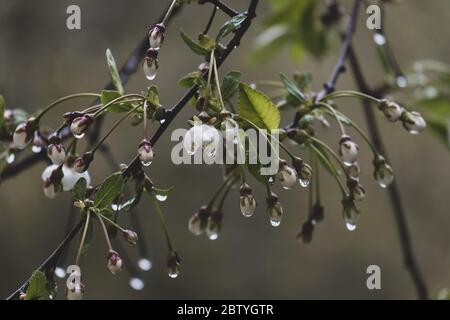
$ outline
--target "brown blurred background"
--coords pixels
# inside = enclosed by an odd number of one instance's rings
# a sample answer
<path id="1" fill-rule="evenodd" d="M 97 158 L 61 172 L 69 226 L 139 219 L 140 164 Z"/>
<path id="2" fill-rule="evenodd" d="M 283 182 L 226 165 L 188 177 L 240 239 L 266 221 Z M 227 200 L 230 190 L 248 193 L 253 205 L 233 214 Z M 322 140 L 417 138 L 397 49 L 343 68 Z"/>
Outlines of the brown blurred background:
<path id="1" fill-rule="evenodd" d="M 233 191 L 225 207 L 224 228 L 218 241 L 211 241 L 204 237 L 194 237 L 187 230 L 187 220 L 217 189 L 221 181 L 221 168 L 210 166 L 174 166 L 170 160 L 171 143 L 168 131 L 157 145 L 157 158 L 147 171 L 159 187 L 176 186 L 168 201 L 162 204 L 176 247 L 182 257 L 182 271 L 178 280 L 169 279 L 165 270 L 166 247 L 159 223 L 146 196 L 138 208 L 153 264 L 151 271 L 141 273 L 146 285 L 142 292 L 129 288 L 127 271 L 113 277 L 105 267 L 106 247 L 100 232 L 96 232 L 94 245 L 81 265 L 86 286 L 86 298 L 113 299 L 316 299 L 415 299 L 416 295 L 410 276 L 405 270 L 392 210 L 385 190 L 378 188 L 371 175 L 371 157 L 367 147 L 362 147 L 362 180 L 367 192 L 367 200 L 360 205 L 363 212 L 356 232 L 346 231 L 341 216 L 340 195 L 334 181 L 322 173 L 326 221 L 318 225 L 311 245 L 298 244 L 295 239 L 296 232 L 307 216 L 307 191 L 299 187 L 290 191 L 276 190 L 285 208 L 285 216 L 280 228 L 270 227 L 265 211 L 264 190 L 253 181 L 259 206 L 254 218 L 244 219 L 239 211 L 237 190 Z M 167 1 L 108 1 L 104 0 L 50 1 L 1 0 L 0 5 L 0 93 L 5 96 L 7 106 L 35 110 L 62 96 L 79 92 L 98 92 L 109 79 L 104 56 L 106 48 L 110 47 L 119 65 L 125 60 Z M 419 136 L 410 136 L 400 126 L 388 123 L 380 117 L 379 121 L 402 194 L 415 252 L 432 298 L 443 287 L 450 287 L 449 151 L 426 132 Z M 19 286 L 56 246 L 64 235 L 70 199 L 67 193 L 52 202 L 43 196 L 40 174 L 46 165 L 42 163 L 0 186 L 0 296 L 5 297 Z M 387 31 L 402 67 L 407 68 L 418 58 L 431 58 L 450 63 L 449 28 L 450 2 L 445 0 L 420 1 L 409 0 L 388 8 Z M 160 89 L 162 104 L 171 106 L 184 92 L 175 85 L 181 76 L 195 69 L 200 60 L 189 51 L 178 35 L 180 27 L 193 34 L 202 30 L 212 7 L 191 4 L 170 25 L 160 59 L 161 65 L 156 82 Z M 258 23 L 246 36 L 241 46 L 227 61 L 222 70 L 240 69 L 246 80 L 277 79 L 279 72 L 309 71 L 313 73 L 315 87 L 319 89 L 338 57 L 338 46 L 321 62 L 309 57 L 294 63 L 286 51 L 266 63 L 250 69 L 244 62 L 261 27 Z M 377 83 L 383 79 L 369 34 L 360 18 L 355 44 L 370 82 Z M 127 162 L 135 155 L 141 128 L 124 128 L 111 137 L 115 157 L 121 162 Z M 82 12 L 82 31 L 69 31 L 66 27 L 66 7 L 78 3 Z M 380 265 L 382 272 L 382 290 L 369 291 L 366 287 L 366 267 L 372 264 Z M 128 92 L 138 92 L 150 84 L 139 70 L 126 87 Z M 111 172 L 99 156 L 91 172 L 95 182 L 99 182 Z M 365 128 L 360 104 L 349 100 L 343 109 Z M 184 127 L 193 110 L 185 108 L 172 127 Z M 354 83 L 348 74 L 339 81 L 340 89 L 354 89 Z M 262 21 L 268 13 L 268 5 L 262 0 L 258 15 Z M 243 10 L 246 1 L 228 0 L 230 5 Z M 137 247 L 126 247 L 135 262 L 138 257 Z M 333 144 L 335 138 L 333 129 L 323 137 Z M 76 252 L 72 246 L 66 261 L 72 263 Z M 57 126 L 56 115 L 48 118 L 50 125 Z M 56 114 L 72 109 L 69 103 Z M 221 15 L 215 26 L 220 26 L 225 18 Z M 60 282 L 60 298 L 63 294 L 64 282 Z M 290 121 L 287 114 L 282 121 Z"/>

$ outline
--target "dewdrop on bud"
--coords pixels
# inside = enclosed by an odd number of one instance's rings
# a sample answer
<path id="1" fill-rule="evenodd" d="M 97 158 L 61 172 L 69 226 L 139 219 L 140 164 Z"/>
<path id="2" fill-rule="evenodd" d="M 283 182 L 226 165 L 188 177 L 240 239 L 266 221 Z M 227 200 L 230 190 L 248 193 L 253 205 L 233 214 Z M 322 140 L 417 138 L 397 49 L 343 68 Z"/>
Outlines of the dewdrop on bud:
<path id="1" fill-rule="evenodd" d="M 151 81 L 155 79 L 156 78 L 157 70 L 159 66 L 158 58 L 158 50 L 153 48 L 151 48 L 147 50 L 146 57 L 144 58 L 143 67 L 144 73 L 147 79 Z"/>
<path id="2" fill-rule="evenodd" d="M 134 245 L 137 243 L 138 239 L 138 234 L 135 232 L 131 230 L 123 230 L 123 235 L 126 241 L 131 244 Z"/>
<path id="3" fill-rule="evenodd" d="M 287 189 L 291 189 L 297 182 L 298 177 L 297 176 L 297 172 L 292 167 L 288 166 L 285 160 L 280 160 L 279 171 L 278 169 L 277 177 L 281 184 L 283 188 Z"/>
<path id="4" fill-rule="evenodd" d="M 163 24 L 157 24 L 156 26 L 149 31 L 149 43 L 151 48 L 155 49 L 159 49 L 164 41 L 164 37 L 165 27 Z"/>
<path id="5" fill-rule="evenodd" d="M 93 153 L 91 152 L 86 152 L 81 156 L 76 159 L 73 164 L 73 169 L 78 173 L 84 173 L 88 169 L 90 164 L 93 160 Z"/>
<path id="6" fill-rule="evenodd" d="M 378 107 L 383 113 L 384 115 L 389 121 L 394 122 L 400 119 L 404 111 L 404 109 L 398 104 L 394 102 L 390 101 L 386 99 L 382 99 L 379 104 Z"/>
<path id="7" fill-rule="evenodd" d="M 299 180 L 300 185 L 305 188 L 308 187 L 311 181 L 313 172 L 312 173 L 312 168 L 301 159 L 299 158 L 294 158 L 292 163 L 295 170 L 296 170 Z"/>
<path id="8" fill-rule="evenodd" d="M 386 188 L 392 183 L 394 179 L 394 175 L 392 167 L 388 164 L 386 162 L 384 158 L 380 157 L 373 161 L 375 162 L 374 163 L 375 169 L 374 173 L 374 177 L 378 183 L 380 187 L 385 188 Z"/>
<path id="9" fill-rule="evenodd" d="M 279 201 L 278 202 L 278 197 L 272 192 L 270 196 L 266 199 L 267 203 L 267 211 L 271 225 L 274 227 L 278 227 L 281 223 L 281 221 L 283 213 L 283 209 Z"/>
<path id="10" fill-rule="evenodd" d="M 168 255 L 167 260 L 167 262 L 168 274 L 170 278 L 177 278 L 180 272 L 180 263 L 181 263 L 180 259 L 178 255 L 175 251 L 173 251 Z"/>
<path id="11" fill-rule="evenodd" d="M 356 179 L 359 178 L 359 177 L 361 170 L 358 163 L 356 161 L 350 165 L 345 167 L 345 169 L 348 175 L 351 177 Z"/>
<path id="12" fill-rule="evenodd" d="M 339 143 L 339 154 L 344 164 L 349 165 L 356 161 L 359 147 L 356 143 L 352 141 L 350 137 L 346 135 L 343 135 Z"/>
<path id="13" fill-rule="evenodd" d="M 139 153 L 139 158 L 143 166 L 149 166 L 152 162 L 154 158 L 154 153 L 153 148 L 150 142 L 146 139 L 145 139 L 139 144 L 138 155 Z"/>
<path id="14" fill-rule="evenodd" d="M 357 217 L 359 213 L 352 199 L 350 198 L 345 198 L 342 200 L 343 210 L 343 215 L 347 230 L 352 231 L 356 230 Z"/>
<path id="15" fill-rule="evenodd" d="M 401 118 L 404 128 L 411 134 L 418 134 L 422 132 L 426 127 L 427 126 L 425 121 L 423 117 L 422 117 L 420 113 L 414 111 L 412 112 L 404 112 Z"/>
<path id="16" fill-rule="evenodd" d="M 66 151 L 65 147 L 61 144 L 61 140 L 58 136 L 54 135 L 55 136 L 50 137 L 49 141 L 50 143 L 47 149 L 47 154 L 52 163 L 56 165 L 60 165 L 63 164 L 66 158 Z"/>
<path id="17" fill-rule="evenodd" d="M 118 253 L 112 250 L 110 250 L 107 256 L 107 267 L 110 272 L 115 275 L 121 272 L 123 267 L 123 262 L 121 258 Z"/>
<path id="18" fill-rule="evenodd" d="M 85 132 L 89 126 L 93 121 L 93 118 L 89 115 L 86 114 L 82 116 L 75 118 L 72 122 L 70 126 L 71 131 L 73 135 L 76 139 L 80 139 L 84 137 L 85 136 Z"/>
<path id="19" fill-rule="evenodd" d="M 351 193 L 352 197 L 355 201 L 362 201 L 365 197 L 365 191 L 363 187 L 358 181 L 359 180 L 355 178 L 351 178 L 347 180 L 347 185 Z"/>
<path id="20" fill-rule="evenodd" d="M 240 207 L 242 215 L 247 218 L 253 216 L 254 213 L 256 209 L 257 204 L 255 199 L 252 193 L 252 190 L 248 184 L 244 183 L 240 188 Z"/>
<path id="21" fill-rule="evenodd" d="M 193 234 L 197 236 L 202 234 L 205 230 L 207 226 L 208 220 L 210 214 L 209 210 L 206 206 L 202 206 L 199 210 L 198 212 L 194 213 L 192 217 L 190 219 L 188 225 L 188 230 Z"/>
<path id="22" fill-rule="evenodd" d="M 218 239 L 222 226 L 222 219 L 223 215 L 221 212 L 217 211 L 213 211 L 209 217 L 208 220 L 206 229 L 206 233 L 208 237 L 210 240 L 214 240 Z"/>

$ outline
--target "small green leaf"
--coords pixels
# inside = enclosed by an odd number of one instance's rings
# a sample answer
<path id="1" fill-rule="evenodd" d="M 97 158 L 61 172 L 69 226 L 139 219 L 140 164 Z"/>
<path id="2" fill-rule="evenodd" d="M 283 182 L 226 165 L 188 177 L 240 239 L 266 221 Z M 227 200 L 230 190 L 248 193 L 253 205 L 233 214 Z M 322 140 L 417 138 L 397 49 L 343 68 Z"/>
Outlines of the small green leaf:
<path id="1" fill-rule="evenodd" d="M 221 89 L 222 96 L 224 100 L 228 100 L 229 99 L 237 92 L 242 75 L 241 72 L 237 71 L 229 71 L 224 77 Z"/>
<path id="2" fill-rule="evenodd" d="M 209 51 L 213 50 L 216 46 L 216 42 L 212 38 L 205 34 L 201 33 L 198 35 L 198 39 L 200 46 Z"/>
<path id="3" fill-rule="evenodd" d="M 119 91 L 113 90 L 103 90 L 101 93 L 101 101 L 102 105 L 106 105 L 108 103 L 122 96 Z M 130 111 L 133 107 L 131 103 L 127 102 L 117 102 L 119 103 L 115 103 L 108 107 L 108 111 L 111 112 L 126 112 Z"/>
<path id="4" fill-rule="evenodd" d="M 72 193 L 74 200 L 83 200 L 86 198 L 87 188 L 87 183 L 85 178 L 80 178 L 75 185 L 72 191 Z"/>
<path id="5" fill-rule="evenodd" d="M 156 196 L 157 200 L 161 201 L 165 201 L 170 193 L 174 188 L 174 186 L 170 186 L 172 187 L 165 189 L 155 188 L 157 187 L 152 187 L 152 193 Z"/>
<path id="6" fill-rule="evenodd" d="M 241 117 L 250 121 L 259 128 L 264 129 L 269 129 L 269 130 L 278 128 L 280 123 L 280 113 L 278 109 L 268 97 L 261 92 L 252 88 L 248 85 L 241 82 L 239 86 L 239 97 L 238 112 Z"/>
<path id="7" fill-rule="evenodd" d="M 94 204 L 97 208 L 102 209 L 109 207 L 113 202 L 116 197 L 122 192 L 124 182 L 122 174 L 119 172 L 108 177 L 101 185 L 99 189 L 95 194 L 94 199 Z"/>
<path id="8" fill-rule="evenodd" d="M 36 300 L 41 299 L 45 296 L 46 290 L 46 277 L 44 273 L 38 270 L 37 270 L 33 272 L 33 273 L 26 291 L 26 300 Z"/>
<path id="9" fill-rule="evenodd" d="M 161 106 L 159 98 L 158 87 L 155 85 L 153 85 L 148 88 L 147 95 L 148 102 L 153 106 L 155 107 L 159 107 Z"/>
<path id="10" fill-rule="evenodd" d="M 199 83 L 201 76 L 201 72 L 199 71 L 193 71 L 195 72 L 191 72 L 185 76 L 180 79 L 178 83 L 180 87 L 185 88 L 190 88 Z"/>
<path id="11" fill-rule="evenodd" d="M 201 46 L 198 42 L 194 41 L 191 37 L 182 30 L 181 29 L 180 33 L 183 40 L 187 45 L 195 54 L 202 55 L 207 55 L 210 51 Z"/>
<path id="12" fill-rule="evenodd" d="M 110 208 L 106 208 L 102 209 L 99 213 L 103 216 L 110 220 L 114 220 L 114 215 L 115 215 L 114 211 Z"/>
<path id="13" fill-rule="evenodd" d="M 118 90 L 120 94 L 123 94 L 124 92 L 123 86 L 120 77 L 115 60 L 109 48 L 108 50 L 107 48 L 106 53 L 107 63 L 113 86 Z"/>
<path id="14" fill-rule="evenodd" d="M 231 33 L 236 31 L 242 24 L 246 19 L 247 18 L 246 14 L 239 14 L 227 21 L 221 28 L 216 39 L 216 42 L 219 42 Z"/>
<path id="15" fill-rule="evenodd" d="M 305 73 L 295 74 L 293 78 L 297 86 L 301 91 L 305 91 L 309 89 L 310 85 L 312 82 L 312 74 L 308 72 Z"/>
<path id="16" fill-rule="evenodd" d="M 4 98 L 1 94 L 0 97 L 0 127 L 2 127 L 4 119 L 5 102 Z"/>
<path id="17" fill-rule="evenodd" d="M 297 99 L 299 103 L 304 103 L 305 101 L 305 97 L 304 95 L 294 83 L 290 80 L 283 74 L 281 72 L 280 77 L 287 90 L 289 94 L 293 96 Z"/>

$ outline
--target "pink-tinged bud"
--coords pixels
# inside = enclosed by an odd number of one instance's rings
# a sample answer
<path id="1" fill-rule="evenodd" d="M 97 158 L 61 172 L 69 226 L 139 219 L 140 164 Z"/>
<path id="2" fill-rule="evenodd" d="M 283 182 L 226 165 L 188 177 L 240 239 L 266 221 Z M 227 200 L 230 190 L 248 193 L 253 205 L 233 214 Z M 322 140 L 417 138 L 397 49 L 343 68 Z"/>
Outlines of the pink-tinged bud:
<path id="1" fill-rule="evenodd" d="M 72 122 L 70 127 L 71 131 L 75 138 L 79 139 L 83 138 L 87 129 L 91 124 L 93 120 L 92 116 L 86 114 L 82 116 L 75 118 Z"/>
<path id="2" fill-rule="evenodd" d="M 356 161 L 358 153 L 359 148 L 357 144 L 351 140 L 352 139 L 348 136 L 345 135 L 341 137 L 339 149 L 339 156 L 340 154 L 342 160 L 346 165 L 350 165 Z"/>
<path id="3" fill-rule="evenodd" d="M 128 242 L 133 245 L 135 245 L 137 243 L 138 239 L 138 234 L 135 232 L 131 230 L 124 230 L 123 233 L 123 235 L 127 242 Z"/>
<path id="4" fill-rule="evenodd" d="M 63 189 L 62 180 L 64 176 L 62 168 L 62 166 L 58 166 L 57 168 L 53 170 L 50 174 L 44 181 L 44 193 L 48 198 L 53 199 L 57 196 L 58 193 L 62 192 Z"/>
<path id="5" fill-rule="evenodd" d="M 157 24 L 156 26 L 149 31 L 149 43 L 152 49 L 159 49 L 164 41 L 164 37 L 165 27 L 163 24 Z"/>
<path id="6" fill-rule="evenodd" d="M 153 148 L 150 142 L 146 139 L 145 139 L 139 144 L 138 155 L 139 153 L 139 158 L 142 164 L 142 165 L 147 166 L 151 164 L 154 158 L 154 153 Z"/>
<path id="7" fill-rule="evenodd" d="M 121 258 L 117 252 L 112 250 L 110 250 L 107 256 L 107 267 L 110 272 L 115 275 L 121 272 L 123 268 L 123 262 Z"/>
<path id="8" fill-rule="evenodd" d="M 86 152 L 81 156 L 76 159 L 73 164 L 73 168 L 76 172 L 81 173 L 86 172 L 89 167 L 90 163 L 92 162 L 94 157 L 92 152 Z"/>
<path id="9" fill-rule="evenodd" d="M 30 119 L 26 122 L 20 123 L 16 128 L 13 135 L 13 143 L 14 147 L 19 149 L 23 149 L 33 140 L 34 136 L 34 134 L 37 128 L 37 124 L 36 119 L 32 118 L 33 119 Z"/>
<path id="10" fill-rule="evenodd" d="M 47 154 L 52 163 L 56 165 L 60 165 L 63 164 L 66 158 L 66 152 L 65 147 L 61 144 L 61 140 L 58 136 L 53 136 L 49 138 L 50 143 L 47 149 Z"/>

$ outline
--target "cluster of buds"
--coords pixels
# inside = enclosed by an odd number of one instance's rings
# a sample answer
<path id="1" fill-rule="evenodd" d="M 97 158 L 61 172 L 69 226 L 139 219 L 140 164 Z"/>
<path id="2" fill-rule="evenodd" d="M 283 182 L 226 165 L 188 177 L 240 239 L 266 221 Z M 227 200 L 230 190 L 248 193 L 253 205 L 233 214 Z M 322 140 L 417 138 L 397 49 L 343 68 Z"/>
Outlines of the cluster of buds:
<path id="1" fill-rule="evenodd" d="M 89 186 L 91 182 L 90 174 L 87 171 L 83 173 L 77 173 L 74 169 L 69 167 L 65 164 L 59 165 L 52 164 L 45 169 L 42 174 L 42 179 L 44 182 L 44 193 L 47 197 L 52 199 L 56 197 L 59 192 L 64 191 L 71 191 L 80 178 L 84 178 Z"/>
<path id="2" fill-rule="evenodd" d="M 283 213 L 283 209 L 280 202 L 278 197 L 275 193 L 271 192 L 271 193 L 267 198 L 266 200 L 267 204 L 267 213 L 269 217 L 270 222 L 273 227 L 278 227 L 281 223 L 281 221 Z"/>
<path id="3" fill-rule="evenodd" d="M 147 50 L 143 65 L 144 74 L 148 80 L 154 80 L 156 76 L 157 70 L 159 66 L 158 55 L 161 46 L 164 40 L 165 26 L 162 24 L 158 24 L 150 30 L 148 35 L 150 48 Z"/>
<path id="4" fill-rule="evenodd" d="M 378 105 L 378 107 L 383 113 L 388 120 L 394 122 L 401 120 L 404 127 L 409 133 L 413 134 L 417 134 L 423 131 L 426 127 L 426 123 L 420 113 L 413 111 L 411 112 L 407 111 L 397 103 L 390 101 L 386 99 L 382 99 Z"/>
<path id="5" fill-rule="evenodd" d="M 149 166 L 152 162 L 154 158 L 154 151 L 152 146 L 150 142 L 146 139 L 145 139 L 139 144 L 138 149 L 138 153 L 139 159 L 141 162 L 143 166 Z"/>
<path id="6" fill-rule="evenodd" d="M 210 214 L 209 208 L 206 206 L 202 206 L 197 212 L 193 214 L 189 221 L 188 226 L 189 231 L 195 235 L 198 236 L 204 233 L 206 230 L 207 225 Z"/>
<path id="7" fill-rule="evenodd" d="M 26 122 L 20 123 L 16 128 L 13 134 L 13 144 L 15 148 L 20 149 L 24 149 L 34 138 L 39 125 L 37 120 L 35 118 L 31 118 Z"/>
<path id="8" fill-rule="evenodd" d="M 189 122 L 193 125 L 191 129 L 189 129 L 184 138 L 184 148 L 189 155 L 194 155 L 200 148 L 204 150 L 205 154 L 209 157 L 214 157 L 217 151 L 219 145 L 220 139 L 220 135 L 217 129 L 213 125 L 217 118 L 213 118 L 205 112 L 201 112 L 198 116 L 194 116 L 193 121 Z"/>
<path id="9" fill-rule="evenodd" d="M 244 217 L 252 217 L 256 209 L 257 204 L 252 191 L 251 187 L 246 183 L 245 183 L 241 185 L 240 190 L 240 208 L 241 212 Z"/>
<path id="10" fill-rule="evenodd" d="M 121 258 L 117 252 L 113 250 L 109 250 L 107 257 L 107 267 L 110 272 L 115 275 L 121 272 L 123 268 L 123 262 Z"/>

